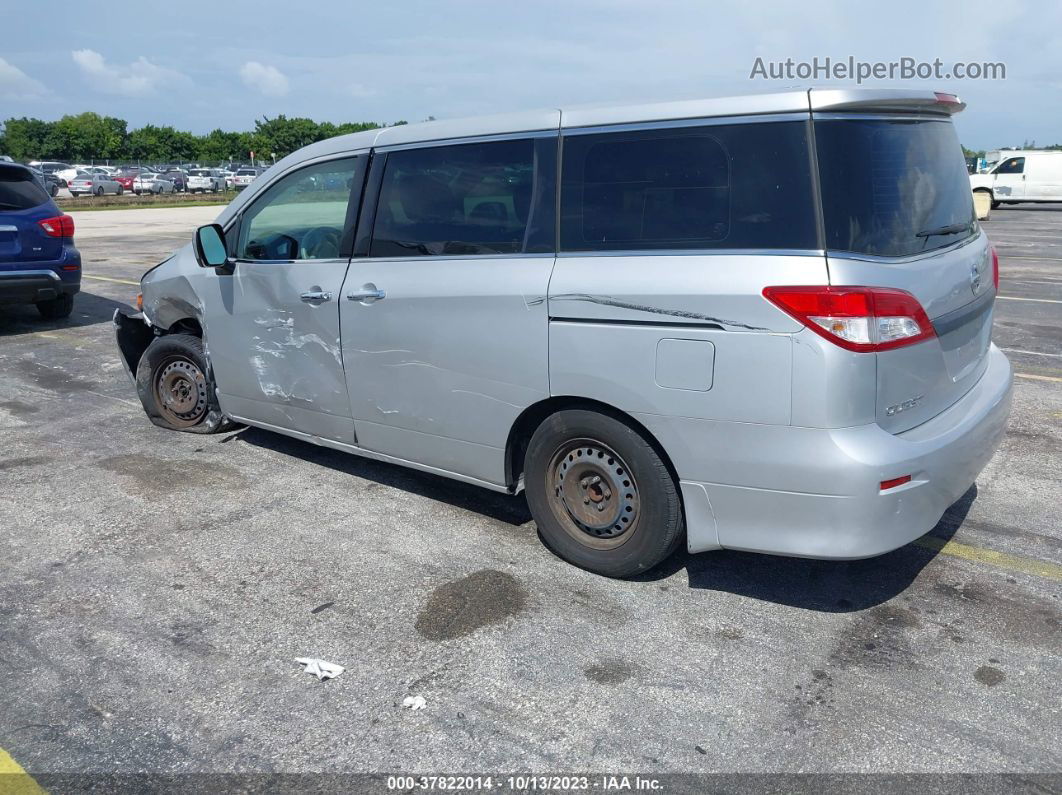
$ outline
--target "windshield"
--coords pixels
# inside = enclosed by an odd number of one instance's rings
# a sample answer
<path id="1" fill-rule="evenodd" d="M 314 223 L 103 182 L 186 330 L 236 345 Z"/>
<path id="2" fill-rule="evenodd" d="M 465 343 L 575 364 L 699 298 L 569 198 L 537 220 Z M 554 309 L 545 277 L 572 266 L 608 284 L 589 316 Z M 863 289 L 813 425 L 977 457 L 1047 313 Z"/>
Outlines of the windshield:
<path id="1" fill-rule="evenodd" d="M 971 190 L 961 146 L 951 122 L 934 120 L 834 119 L 815 122 L 816 147 L 819 163 L 826 245 L 827 249 L 883 256 L 907 256 L 953 244 L 969 236 L 976 228 Z"/>

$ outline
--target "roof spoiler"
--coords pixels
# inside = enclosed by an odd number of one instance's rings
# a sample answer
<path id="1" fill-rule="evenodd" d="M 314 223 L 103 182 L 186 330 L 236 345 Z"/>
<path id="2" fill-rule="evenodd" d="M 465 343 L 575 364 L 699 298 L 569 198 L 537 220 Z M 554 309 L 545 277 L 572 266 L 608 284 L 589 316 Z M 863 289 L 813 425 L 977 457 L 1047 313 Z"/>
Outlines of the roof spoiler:
<path id="1" fill-rule="evenodd" d="M 967 106 L 956 95 L 944 92 L 899 90 L 895 89 L 810 89 L 808 93 L 811 112 L 845 112 L 914 113 L 950 116 L 962 111 Z"/>

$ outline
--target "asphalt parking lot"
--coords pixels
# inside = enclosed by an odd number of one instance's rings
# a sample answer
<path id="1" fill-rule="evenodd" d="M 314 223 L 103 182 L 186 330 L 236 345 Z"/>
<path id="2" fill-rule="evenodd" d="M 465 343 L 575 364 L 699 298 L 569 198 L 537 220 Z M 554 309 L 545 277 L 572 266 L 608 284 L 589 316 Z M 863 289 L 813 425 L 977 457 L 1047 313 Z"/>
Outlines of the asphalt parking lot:
<path id="1" fill-rule="evenodd" d="M 43 322 L 32 307 L 0 309 L 0 684 L 0 745 L 32 775 L 92 772 L 647 772 L 1060 772 L 1062 764 L 1062 205 L 996 209 L 985 227 L 1002 255 L 1002 284 L 994 336 L 1018 373 L 1007 440 L 976 484 L 927 537 L 882 558 L 842 564 L 724 552 L 680 556 L 637 582 L 609 581 L 555 559 L 539 542 L 524 501 L 250 429 L 208 437 L 162 431 L 147 422 L 114 348 L 110 320 L 115 307 L 133 302 L 139 276 L 215 216 L 218 208 L 93 212 L 76 215 L 86 280 L 69 321 Z M 341 677 L 322 683 L 302 672 L 294 658 L 309 656 L 347 666 Z M 410 695 L 424 696 L 424 710 L 401 706 Z"/>

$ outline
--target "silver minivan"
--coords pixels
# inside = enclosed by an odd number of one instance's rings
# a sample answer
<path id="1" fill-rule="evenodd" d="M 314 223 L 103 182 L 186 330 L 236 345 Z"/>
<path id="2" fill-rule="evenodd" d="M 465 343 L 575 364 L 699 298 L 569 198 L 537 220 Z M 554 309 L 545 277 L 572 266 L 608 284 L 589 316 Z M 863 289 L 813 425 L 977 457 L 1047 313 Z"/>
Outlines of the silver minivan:
<path id="1" fill-rule="evenodd" d="M 1000 442 L 1009 410 L 1012 378 L 1009 361 L 990 341 L 999 270 L 996 256 L 974 216 L 970 186 L 951 116 L 965 107 L 952 95 L 921 91 L 809 90 L 728 99 L 537 112 L 371 130 L 315 143 L 283 159 L 252 184 L 184 248 L 142 278 L 142 314 L 115 314 L 118 344 L 150 420 L 166 428 L 209 434 L 238 422 L 512 494 L 524 491 L 542 537 L 558 556 L 610 577 L 633 576 L 661 562 L 683 542 L 691 553 L 722 548 L 848 560 L 886 553 L 926 533 L 971 485 Z"/>

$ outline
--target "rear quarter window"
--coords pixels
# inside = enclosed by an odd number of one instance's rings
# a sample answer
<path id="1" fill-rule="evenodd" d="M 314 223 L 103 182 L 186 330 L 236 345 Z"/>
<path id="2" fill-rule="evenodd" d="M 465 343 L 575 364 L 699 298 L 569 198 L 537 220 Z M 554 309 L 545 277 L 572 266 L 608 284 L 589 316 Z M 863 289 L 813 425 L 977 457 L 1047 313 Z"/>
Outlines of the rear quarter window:
<path id="1" fill-rule="evenodd" d="M 797 121 L 686 127 L 564 135 L 561 201 L 561 250 L 568 251 L 683 249 L 814 249 L 819 247 L 812 191 L 806 123 Z"/>
<path id="2" fill-rule="evenodd" d="M 32 208 L 49 201 L 49 196 L 45 191 L 30 174 L 19 169 L 0 169 L 0 211 L 7 210 L 22 210 Z"/>

